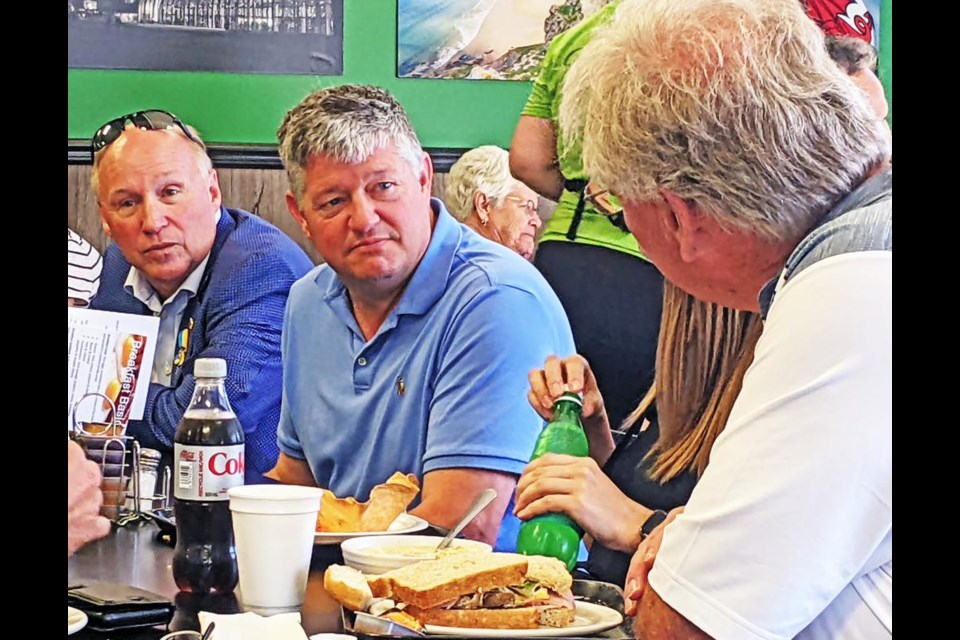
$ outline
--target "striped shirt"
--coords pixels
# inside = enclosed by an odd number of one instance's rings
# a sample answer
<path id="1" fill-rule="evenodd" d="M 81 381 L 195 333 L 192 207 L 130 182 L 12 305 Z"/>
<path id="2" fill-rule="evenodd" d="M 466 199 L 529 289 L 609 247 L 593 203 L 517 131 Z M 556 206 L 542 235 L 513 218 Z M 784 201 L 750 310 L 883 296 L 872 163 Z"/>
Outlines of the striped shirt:
<path id="1" fill-rule="evenodd" d="M 102 265 L 102 259 L 100 254 L 92 245 L 79 235 L 68 228 L 68 298 L 78 299 L 85 306 L 98 290 Z"/>

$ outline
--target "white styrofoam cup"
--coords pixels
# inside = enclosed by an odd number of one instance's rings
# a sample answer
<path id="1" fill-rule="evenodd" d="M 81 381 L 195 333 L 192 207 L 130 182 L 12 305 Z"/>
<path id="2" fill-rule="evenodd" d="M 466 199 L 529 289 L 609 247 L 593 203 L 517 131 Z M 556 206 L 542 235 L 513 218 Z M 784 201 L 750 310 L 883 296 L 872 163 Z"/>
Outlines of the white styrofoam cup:
<path id="1" fill-rule="evenodd" d="M 320 508 L 322 492 L 320 488 L 277 484 L 237 486 L 228 490 L 236 545 L 241 601 L 245 606 L 263 609 L 286 609 L 299 608 L 304 600 L 318 513 Z"/>

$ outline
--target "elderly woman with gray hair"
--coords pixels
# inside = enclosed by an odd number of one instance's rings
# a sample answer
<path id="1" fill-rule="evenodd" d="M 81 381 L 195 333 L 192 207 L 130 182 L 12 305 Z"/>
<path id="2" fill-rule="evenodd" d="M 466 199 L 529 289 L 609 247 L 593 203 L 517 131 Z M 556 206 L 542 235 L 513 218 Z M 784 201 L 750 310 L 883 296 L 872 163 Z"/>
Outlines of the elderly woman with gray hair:
<path id="1" fill-rule="evenodd" d="M 535 251 L 536 235 L 542 223 L 538 214 L 539 195 L 509 173 L 509 153 L 498 146 L 484 145 L 466 152 L 450 169 L 445 194 L 445 204 L 454 217 L 486 238 L 508 247 L 528 260 L 532 260 Z"/>

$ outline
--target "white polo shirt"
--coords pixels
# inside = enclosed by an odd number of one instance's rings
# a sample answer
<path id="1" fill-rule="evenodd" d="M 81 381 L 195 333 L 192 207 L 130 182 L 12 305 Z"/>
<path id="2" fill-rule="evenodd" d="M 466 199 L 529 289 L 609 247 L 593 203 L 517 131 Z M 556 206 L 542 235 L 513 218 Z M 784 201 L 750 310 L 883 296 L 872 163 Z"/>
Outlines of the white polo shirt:
<path id="1" fill-rule="evenodd" d="M 776 296 L 728 424 L 713 447 L 709 464 L 683 514 L 667 527 L 649 581 L 660 597 L 703 631 L 719 639 L 856 638 L 889 638 L 892 628 L 892 251 L 862 251 L 829 257 L 797 273 Z"/>

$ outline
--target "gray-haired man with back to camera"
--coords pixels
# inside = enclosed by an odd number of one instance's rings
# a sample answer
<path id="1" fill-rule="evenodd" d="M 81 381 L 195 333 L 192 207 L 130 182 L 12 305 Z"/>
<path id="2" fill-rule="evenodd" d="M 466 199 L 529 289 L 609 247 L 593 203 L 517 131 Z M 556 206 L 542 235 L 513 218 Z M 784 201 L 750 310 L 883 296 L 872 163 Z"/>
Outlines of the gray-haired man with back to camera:
<path id="1" fill-rule="evenodd" d="M 715 441 L 708 466 L 687 503 L 640 544 L 627 577 L 628 611 L 638 609 L 635 629 L 639 638 L 889 638 L 892 634 L 892 171 L 888 162 L 890 138 L 859 89 L 827 53 L 823 35 L 796 0 L 623 0 L 612 20 L 586 46 L 566 76 L 559 118 L 564 134 L 581 140 L 586 171 L 622 199 L 626 224 L 663 276 L 694 296 L 735 308 L 760 312 L 765 327 L 724 431 Z"/>
<path id="2" fill-rule="evenodd" d="M 279 129 L 280 154 L 289 178 L 288 208 L 326 261 L 292 286 L 283 332 L 283 405 L 279 430 L 280 459 L 272 475 L 281 481 L 320 486 L 339 496 L 367 500 L 371 489 L 397 471 L 416 474 L 423 481 L 420 502 L 410 512 L 442 527 L 451 527 L 481 490 L 493 487 L 499 495 L 464 531 L 503 550 L 514 550 L 519 522 L 511 511 L 516 482 L 533 449 L 542 422 L 526 401 L 527 373 L 552 353 L 574 353 L 569 325 L 557 299 L 535 268 L 509 249 L 482 238 L 456 221 L 438 199 L 431 199 L 432 165 L 400 104 L 385 90 L 365 85 L 346 85 L 313 92 L 287 114 Z"/>

